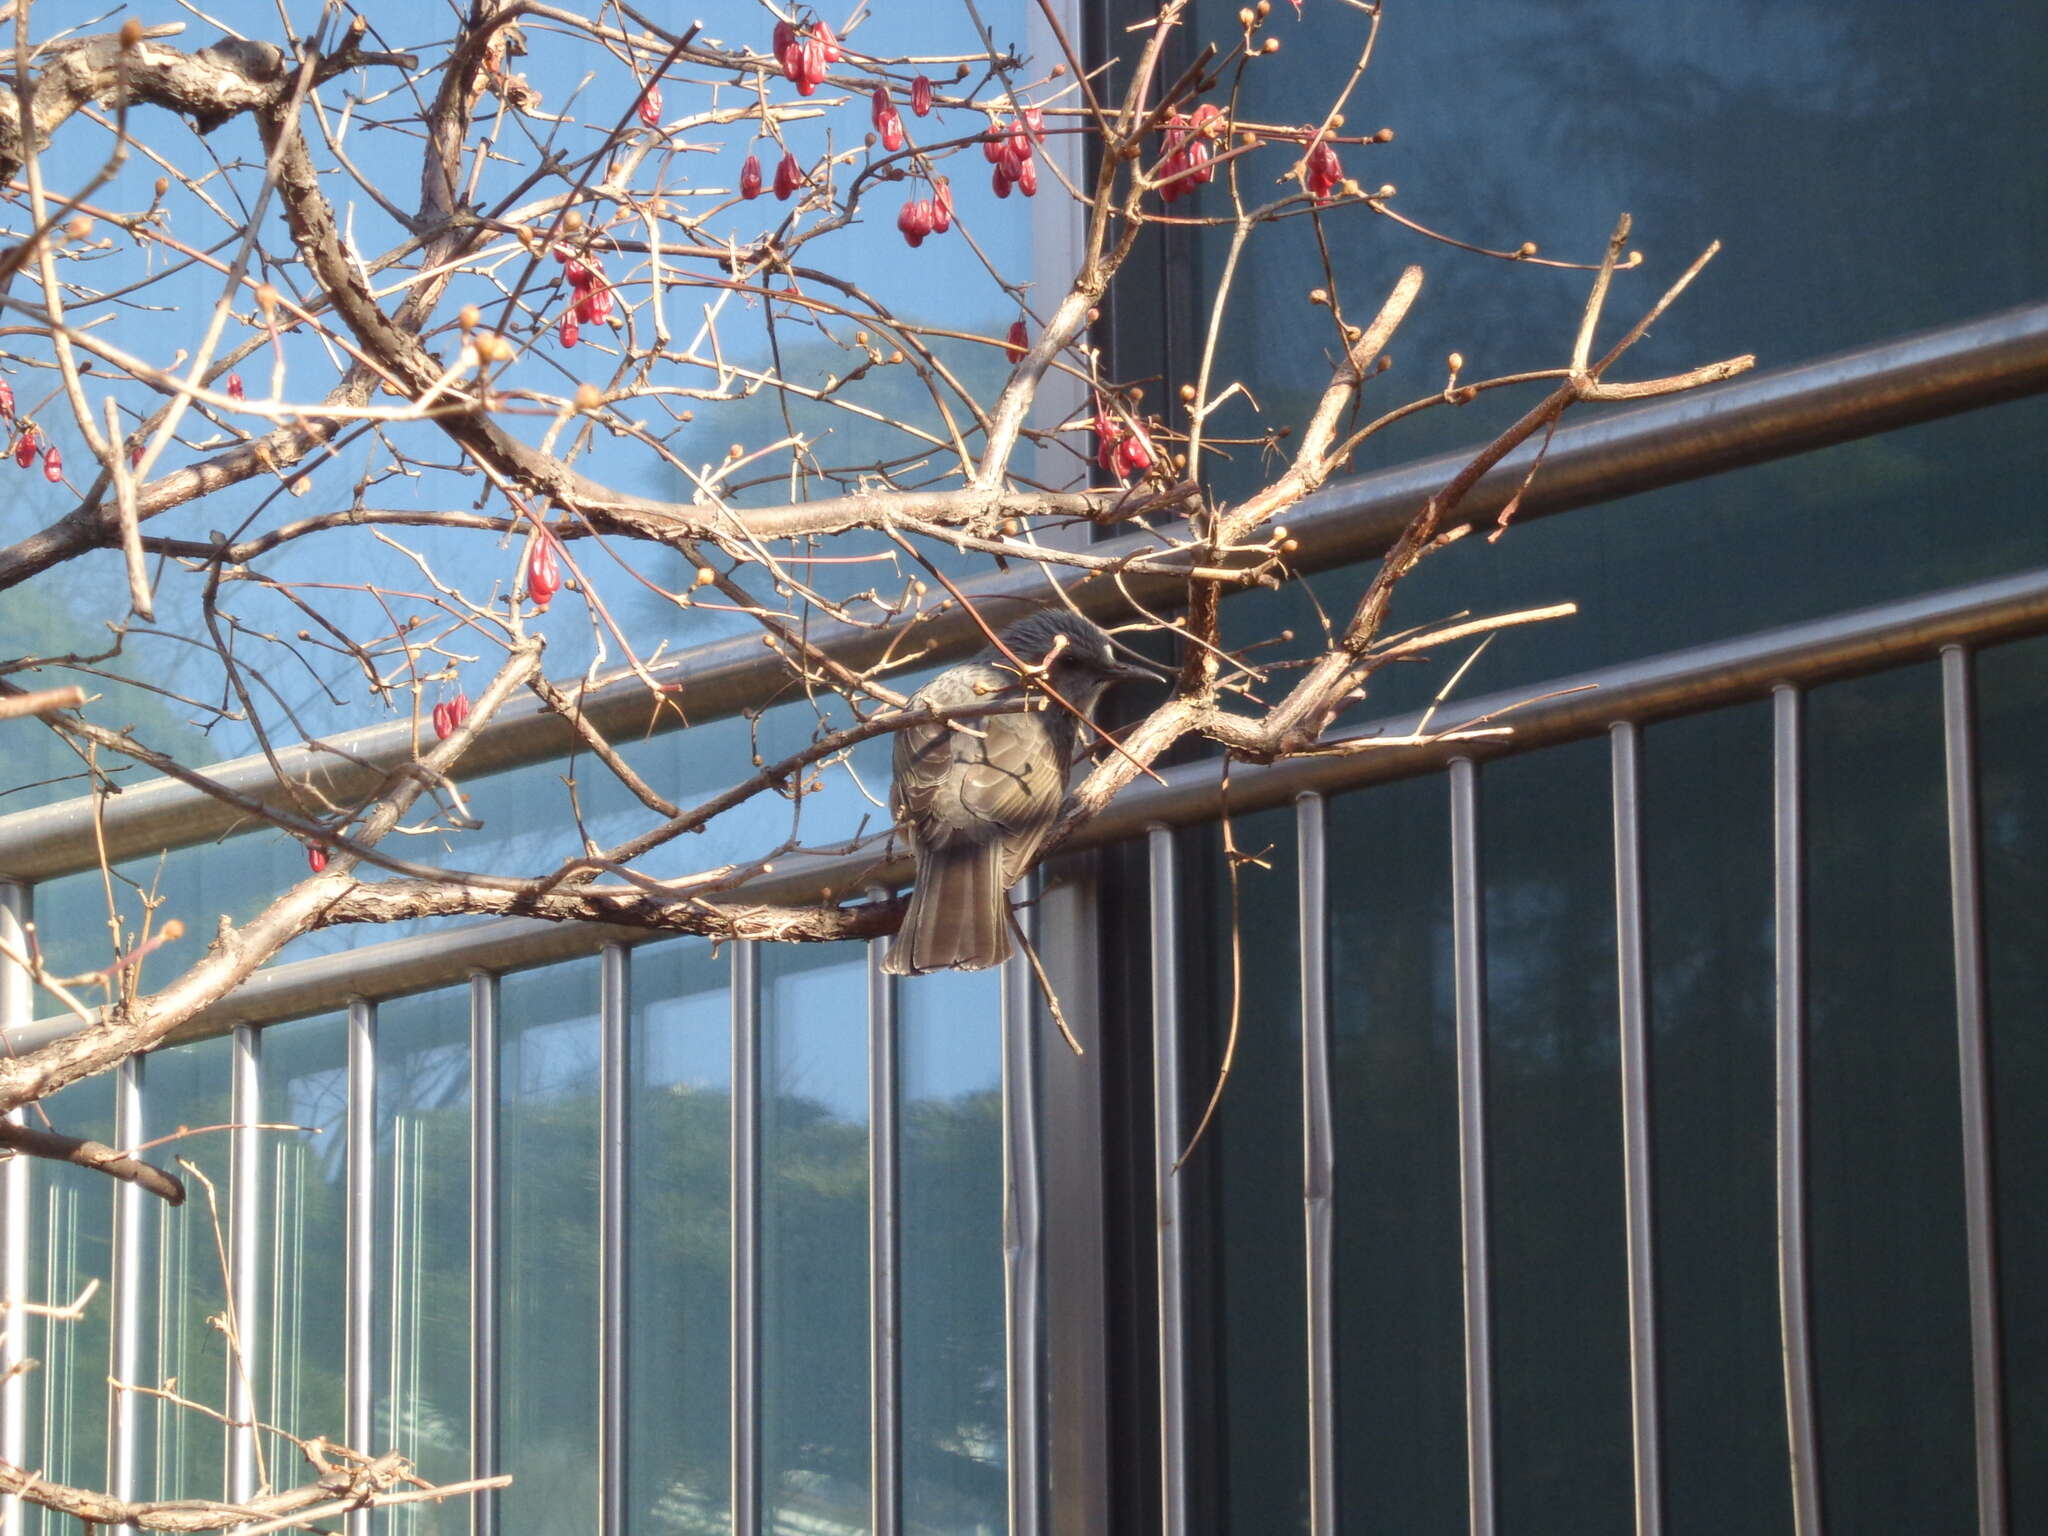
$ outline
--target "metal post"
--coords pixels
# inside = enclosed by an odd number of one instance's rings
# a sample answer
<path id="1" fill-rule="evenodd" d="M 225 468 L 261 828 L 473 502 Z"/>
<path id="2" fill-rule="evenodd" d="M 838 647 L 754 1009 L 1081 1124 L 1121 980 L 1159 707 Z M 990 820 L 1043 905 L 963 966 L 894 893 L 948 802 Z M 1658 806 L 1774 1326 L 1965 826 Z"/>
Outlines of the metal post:
<path id="1" fill-rule="evenodd" d="M 1782 684 L 1773 690 L 1773 792 L 1774 800 L 1778 1264 L 1779 1299 L 1795 1536 L 1819 1536 L 1823 1527 L 1812 1362 L 1806 1202 L 1806 1026 L 1804 960 L 1804 873 L 1801 806 L 1801 695 L 1796 687 Z"/>
<path id="2" fill-rule="evenodd" d="M 1328 968 L 1325 800 L 1310 792 L 1297 798 L 1303 1117 L 1303 1173 L 1306 1279 L 1309 1528 L 1312 1536 L 1335 1536 L 1339 1519 L 1335 1319 L 1335 1119 L 1331 1073 L 1332 1043 Z"/>
<path id="3" fill-rule="evenodd" d="M 28 1301 L 28 1248 L 30 1233 L 29 1159 L 18 1152 L 0 1165 L 0 1297 Z M 16 1467 L 27 1464 L 26 1374 L 15 1370 L 27 1355 L 27 1325 L 24 1316 L 0 1316 L 0 1457 Z M 34 991 L 27 968 L 0 956 L 0 1031 L 8 1035 L 27 1027 L 34 1019 Z M 30 953 L 28 931 L 32 916 L 32 888 L 19 883 L 0 881 L 0 936 L 11 953 L 25 957 Z M 20 1507 L 16 1497 L 0 1497 L 0 1531 L 16 1530 Z M 18 1109 L 6 1117 L 22 1124 Z"/>
<path id="4" fill-rule="evenodd" d="M 1043 1337 L 1042 1202 L 1034 979 L 1028 958 L 1020 953 L 1003 964 L 1001 1006 L 1004 1058 L 1002 1089 L 1004 1124 L 1004 1227 L 1008 1406 L 1007 1467 L 1010 1536 L 1042 1536 L 1044 1496 L 1042 1398 Z M 1019 909 L 1027 935 L 1035 937 L 1036 919 L 1031 905 Z M 1029 896 L 1037 895 L 1036 878 L 1029 882 Z"/>
<path id="5" fill-rule="evenodd" d="M 758 950 L 753 940 L 733 944 L 730 977 L 731 1018 L 731 1235 L 730 1276 L 731 1376 L 730 1429 L 732 1536 L 760 1536 L 762 1525 L 760 1421 L 761 1329 L 760 1325 L 761 1105 Z"/>
<path id="6" fill-rule="evenodd" d="M 142 1354 L 144 1191 L 132 1182 L 118 1181 L 114 1189 L 113 1275 L 111 1364 L 113 1379 L 129 1386 L 139 1382 Z M 137 1468 L 138 1417 L 143 1399 L 109 1388 L 109 1490 L 115 1498 L 134 1501 L 139 1495 Z M 146 1137 L 142 1088 L 147 1057 L 134 1054 L 120 1063 L 115 1080 L 114 1141 L 120 1149 L 136 1148 Z"/>
<path id="7" fill-rule="evenodd" d="M 1491 1375 L 1490 1297 L 1485 1112 L 1483 909 L 1479 859 L 1477 770 L 1470 758 L 1457 758 L 1449 766 L 1461 1224 L 1464 1280 L 1464 1333 L 1468 1444 L 1468 1503 L 1470 1536 L 1492 1536 L 1495 1526 L 1494 1414 Z"/>
<path id="8" fill-rule="evenodd" d="M 261 1133 L 254 1128 L 261 1120 L 261 1035 L 247 1024 L 234 1029 L 230 1044 L 231 1163 L 228 1244 L 230 1259 L 230 1322 L 238 1348 L 230 1354 L 228 1390 L 230 1498 L 243 1503 L 255 1496 L 262 1482 L 256 1424 L 259 1414 L 254 1387 L 260 1366 L 257 1346 L 260 1335 L 258 1285 Z"/>
<path id="9" fill-rule="evenodd" d="M 1182 1091 L 1178 873 L 1174 832 L 1157 823 L 1148 829 L 1151 958 L 1154 1139 L 1162 1536 L 1185 1536 L 1190 1529 L 1187 1442 L 1185 1203 L 1176 1165 L 1187 1140 Z"/>
<path id="10" fill-rule="evenodd" d="M 1984 1536 L 2003 1536 L 2008 1524 L 2000 1344 L 2001 1335 L 1993 1180 L 1990 1089 L 1991 1064 L 1986 1021 L 1980 827 L 1976 788 L 1974 699 L 1970 656 L 1962 646 L 1948 646 L 1941 653 L 1946 753 L 1947 798 L 1969 1284 L 1979 1532 Z"/>
<path id="11" fill-rule="evenodd" d="M 346 1431 L 351 1449 L 373 1454 L 373 1334 L 375 1293 L 376 1127 L 376 1005 L 360 997 L 350 997 L 347 1007 L 346 1205 L 345 1400 Z M 370 1519 L 367 1509 L 348 1515 L 349 1536 L 368 1536 Z"/>
<path id="12" fill-rule="evenodd" d="M 498 983 L 495 975 L 477 970 L 469 978 L 471 1068 L 471 1472 L 474 1477 L 494 1476 L 498 1468 L 498 1325 L 497 1302 L 498 1129 L 499 1125 Z M 496 1491 L 486 1489 L 471 1496 L 471 1536 L 492 1536 L 497 1527 Z"/>
<path id="13" fill-rule="evenodd" d="M 631 954 L 626 946 L 614 943 L 602 950 L 600 980 L 599 1435 L 599 1536 L 624 1536 L 627 1514 L 626 1466 L 628 1427 L 627 1391 L 628 1216 L 627 1163 Z"/>
<path id="14" fill-rule="evenodd" d="M 1647 966 L 1641 843 L 1640 732 L 1634 723 L 1618 722 L 1611 729 L 1619 1026 L 1627 1259 L 1634 1485 L 1637 1536 L 1658 1536 L 1662 1526 L 1661 1451 L 1655 1285 Z"/>
<path id="15" fill-rule="evenodd" d="M 901 1398 L 899 1084 L 898 1025 L 894 980 L 880 969 L 888 939 L 872 939 L 867 951 L 868 991 L 869 1220 L 871 1527 L 873 1536 L 898 1536 L 902 1523 L 901 1490 L 902 1441 Z"/>

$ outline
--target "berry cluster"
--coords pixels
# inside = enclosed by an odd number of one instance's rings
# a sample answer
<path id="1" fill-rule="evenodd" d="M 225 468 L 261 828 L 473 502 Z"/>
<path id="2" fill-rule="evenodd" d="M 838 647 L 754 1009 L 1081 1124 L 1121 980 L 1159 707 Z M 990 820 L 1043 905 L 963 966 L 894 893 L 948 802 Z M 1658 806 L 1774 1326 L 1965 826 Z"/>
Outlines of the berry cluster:
<path id="1" fill-rule="evenodd" d="M 1343 181 L 1343 170 L 1334 146 L 1325 138 L 1318 142 L 1308 156 L 1304 169 L 1304 184 L 1311 195 L 1319 202 L 1327 201 Z"/>
<path id="2" fill-rule="evenodd" d="M 608 322 L 613 308 L 613 293 L 594 255 L 581 255 L 558 245 L 554 252 L 556 260 L 562 264 L 574 298 L 559 327 L 559 340 L 564 347 L 574 347 L 579 341 L 581 324 L 602 324 Z"/>
<path id="3" fill-rule="evenodd" d="M 953 220 L 953 204 L 949 182 L 942 177 L 935 181 L 932 196 L 908 199 L 899 212 L 897 224 L 908 244 L 915 248 L 930 234 L 944 234 L 950 230 Z"/>
<path id="4" fill-rule="evenodd" d="M 1027 197 L 1034 196 L 1039 187 L 1033 147 L 1044 140 L 1044 118 L 1039 108 L 1027 107 L 1010 125 L 995 124 L 983 141 L 984 156 L 993 166 L 992 186 L 998 198 L 1007 198 L 1013 185 Z"/>
<path id="5" fill-rule="evenodd" d="M 821 17 L 800 26 L 778 19 L 773 31 L 773 52 L 785 75 L 794 83 L 799 94 L 808 97 L 825 79 L 828 66 L 840 61 L 842 53 L 838 39 L 830 27 Z"/>
<path id="6" fill-rule="evenodd" d="M 1169 205 L 1214 178 L 1210 140 L 1223 131 L 1222 111 L 1212 103 L 1203 103 L 1191 117 L 1176 113 L 1165 124 L 1165 152 L 1160 177 L 1160 195 Z"/>
<path id="7" fill-rule="evenodd" d="M 467 720 L 470 710 L 470 700 L 465 692 L 458 692 L 452 700 L 446 700 L 435 705 L 432 714 L 432 722 L 437 739 L 445 741 Z"/>
<path id="8" fill-rule="evenodd" d="M 35 463 L 38 456 L 38 438 L 33 424 L 17 418 L 15 397 L 10 383 L 0 379 L 0 418 L 14 422 L 17 432 L 13 453 L 18 466 L 25 469 Z M 53 483 L 61 483 L 63 479 L 63 465 L 61 453 L 54 444 L 46 444 L 41 455 L 46 479 Z"/>
<path id="9" fill-rule="evenodd" d="M 902 149 L 906 141 L 904 126 L 900 115 L 886 86 L 879 84 L 874 88 L 872 100 L 872 120 L 886 151 L 893 153 Z"/>
<path id="10" fill-rule="evenodd" d="M 543 532 L 532 544 L 527 561 L 527 592 L 536 609 L 544 612 L 563 584 L 553 538 Z"/>
<path id="11" fill-rule="evenodd" d="M 1093 428 L 1097 438 L 1097 462 L 1104 471 L 1115 475 L 1120 483 L 1149 471 L 1155 461 L 1155 453 L 1148 433 L 1142 423 L 1122 415 L 1112 416 L 1099 394 L 1095 402 Z"/>

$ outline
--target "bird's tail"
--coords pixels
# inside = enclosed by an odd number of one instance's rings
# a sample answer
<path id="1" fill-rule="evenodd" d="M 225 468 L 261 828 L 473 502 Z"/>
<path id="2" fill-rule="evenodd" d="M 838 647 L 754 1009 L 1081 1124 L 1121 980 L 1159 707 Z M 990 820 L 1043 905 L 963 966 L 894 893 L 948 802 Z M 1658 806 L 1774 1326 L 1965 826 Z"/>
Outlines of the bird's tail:
<path id="1" fill-rule="evenodd" d="M 975 970 L 994 966 L 1013 952 L 1007 922 L 1007 900 L 1000 874 L 1001 845 L 995 840 L 919 851 L 916 879 L 908 911 L 883 963 L 884 972 L 907 976 L 948 968 Z"/>

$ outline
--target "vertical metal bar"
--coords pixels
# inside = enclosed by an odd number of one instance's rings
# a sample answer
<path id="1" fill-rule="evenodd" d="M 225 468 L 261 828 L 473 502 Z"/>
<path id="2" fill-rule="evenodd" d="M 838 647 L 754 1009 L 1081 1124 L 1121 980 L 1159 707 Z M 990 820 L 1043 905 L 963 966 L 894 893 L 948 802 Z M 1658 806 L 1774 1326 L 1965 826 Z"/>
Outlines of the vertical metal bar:
<path id="1" fill-rule="evenodd" d="M 1189 1519 L 1185 1225 L 1185 1199 L 1176 1168 L 1187 1136 L 1182 1089 L 1179 889 L 1175 838 L 1172 828 L 1157 823 L 1148 829 L 1152 1018 L 1154 1141 L 1162 1536 L 1187 1536 Z"/>
<path id="2" fill-rule="evenodd" d="M 871 940 L 867 953 L 868 1005 L 869 1215 L 871 1530 L 874 1536 L 898 1536 L 902 1522 L 901 1491 L 902 1443 L 900 1329 L 900 1139 L 898 1026 L 894 980 L 880 968 L 888 940 Z"/>
<path id="3" fill-rule="evenodd" d="M 1634 723 L 1619 722 L 1610 727 L 1617 939 L 1619 1040 L 1621 1081 L 1636 1536 L 1658 1536 L 1662 1523 L 1660 1407 L 1655 1286 L 1647 966 L 1641 843 L 1640 732 Z"/>
<path id="4" fill-rule="evenodd" d="M 253 1026 L 241 1025 L 233 1031 L 230 1050 L 230 1116 L 231 1122 L 229 1228 L 231 1322 L 239 1345 L 238 1358 L 230 1357 L 227 1399 L 230 1427 L 229 1496 L 239 1503 L 254 1497 L 260 1485 L 256 1421 L 259 1415 L 254 1388 L 260 1365 L 257 1345 L 260 1334 L 258 1283 L 261 1133 L 254 1128 L 261 1121 L 260 1080 L 261 1036 Z"/>
<path id="5" fill-rule="evenodd" d="M 347 1020 L 346 1192 L 345 1421 L 349 1446 L 366 1454 L 373 1454 L 373 1337 L 375 1292 L 376 1128 L 376 1007 L 364 998 L 348 999 Z M 369 1536 L 369 1511 L 360 1509 L 347 1516 L 350 1536 Z"/>
<path id="6" fill-rule="evenodd" d="M 2003 1536 L 2008 1524 L 2000 1345 L 2001 1335 L 1993 1182 L 1989 1057 L 1982 921 L 1981 834 L 1976 790 L 1975 719 L 1971 657 L 1961 646 L 1947 646 L 1941 652 L 1946 753 L 1947 800 L 1970 1307 L 1979 1529 L 1981 1536 Z"/>
<path id="7" fill-rule="evenodd" d="M 1042 1401 L 1043 1334 L 1042 1199 L 1039 1135 L 1039 1081 L 1033 975 L 1028 958 L 1019 952 L 1004 964 L 1001 975 L 1003 1050 L 1005 1292 L 1006 1296 L 1006 1368 L 1008 1391 L 1007 1477 L 1010 1536 L 1042 1536 L 1044 1499 Z M 1031 904 L 1018 909 L 1028 936 L 1035 937 L 1036 922 Z M 1030 894 L 1036 896 L 1037 880 L 1030 881 Z"/>
<path id="8" fill-rule="evenodd" d="M 498 1412 L 498 1276 L 499 996 L 497 977 L 478 970 L 469 977 L 471 1072 L 471 1468 L 473 1477 L 495 1476 L 499 1461 Z M 492 1536 L 497 1527 L 496 1491 L 486 1490 L 471 1496 L 471 1536 Z"/>
<path id="9" fill-rule="evenodd" d="M 1804 960 L 1804 870 L 1802 841 L 1801 696 L 1797 688 L 1783 683 L 1773 689 L 1773 798 L 1775 909 L 1778 1281 L 1795 1536 L 1820 1536 L 1822 1521 L 1811 1341 L 1806 1198 L 1806 1023 Z"/>
<path id="10" fill-rule="evenodd" d="M 1338 1487 L 1335 1316 L 1335 1133 L 1331 1066 L 1332 1044 L 1328 968 L 1325 803 L 1321 794 L 1307 793 L 1297 797 L 1299 963 L 1301 992 L 1304 1229 L 1306 1266 L 1307 1376 L 1309 1525 L 1311 1536 L 1333 1536 L 1338 1529 Z"/>
<path id="11" fill-rule="evenodd" d="M 1483 909 L 1478 840 L 1478 788 L 1476 767 L 1470 759 L 1458 758 L 1449 765 L 1455 1014 L 1461 1221 L 1464 1283 L 1464 1338 L 1468 1444 L 1467 1471 L 1470 1536 L 1491 1536 L 1495 1528 L 1496 1490 L 1494 1447 L 1485 1108 Z"/>
<path id="12" fill-rule="evenodd" d="M 730 1256 L 731 1396 L 730 1458 L 733 1536 L 760 1536 L 762 1520 L 760 1385 L 761 1102 L 758 949 L 753 940 L 733 944 L 730 977 L 731 1018 L 731 1252 Z"/>
<path id="13" fill-rule="evenodd" d="M 629 1210 L 627 1157 L 630 1030 L 630 951 L 622 944 L 609 944 L 601 951 L 600 994 L 599 1429 L 599 1536 L 623 1536 L 626 1524 L 627 1390 L 628 1384 L 627 1339 Z"/>
<path id="14" fill-rule="evenodd" d="M 115 1380 L 131 1386 L 140 1382 L 142 1350 L 144 1192 L 132 1182 L 118 1181 L 114 1188 L 111 1373 Z M 134 1501 L 139 1495 L 137 1459 L 138 1421 L 143 1399 L 110 1388 L 108 1469 L 110 1493 L 118 1499 Z M 146 1056 L 130 1056 L 121 1063 L 115 1079 L 114 1142 L 119 1149 L 136 1148 L 145 1138 L 142 1090 Z"/>
<path id="15" fill-rule="evenodd" d="M 29 1159 L 18 1153 L 0 1164 L 0 1297 L 27 1301 L 30 1227 Z M 27 1357 L 27 1331 L 24 1317 L 0 1317 L 0 1457 L 17 1467 L 27 1464 L 27 1374 L 14 1369 Z M 9 1034 L 34 1022 L 34 986 L 26 967 L 0 957 L 0 1030 Z M 0 880 L 0 936 L 11 953 L 29 955 L 29 926 L 32 920 L 32 890 L 25 884 Z M 10 1494 L 0 1498 L 0 1531 L 15 1531 L 21 1514 L 18 1500 Z M 24 1120 L 18 1109 L 6 1117 L 17 1124 Z"/>

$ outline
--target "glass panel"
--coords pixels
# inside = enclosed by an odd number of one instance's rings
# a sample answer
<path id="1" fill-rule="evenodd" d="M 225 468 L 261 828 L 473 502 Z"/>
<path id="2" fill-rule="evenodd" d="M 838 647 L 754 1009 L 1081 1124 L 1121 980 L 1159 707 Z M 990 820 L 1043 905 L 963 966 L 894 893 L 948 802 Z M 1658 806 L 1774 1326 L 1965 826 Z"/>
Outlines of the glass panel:
<path id="1" fill-rule="evenodd" d="M 1349 1527 L 1392 1533 L 1456 1530 L 1466 1521 L 1462 1277 L 1447 786 L 1440 774 L 1335 798 L 1327 811 L 1334 1102 L 1336 1107 L 1340 1496 Z M 1347 872 L 1369 869 L 1372 879 L 1348 878 Z"/>
<path id="2" fill-rule="evenodd" d="M 855 1532 L 866 1528 L 869 1488 L 867 1303 L 866 962 L 863 944 L 764 946 L 761 954 L 762 1114 L 763 1455 L 764 1530 L 783 1524 L 820 1532 Z"/>
<path id="3" fill-rule="evenodd" d="M 1994 1144 L 2012 1530 L 2025 1531 L 2048 1526 L 2048 1311 L 2036 1303 L 2048 1289 L 2048 1119 L 2040 1111 L 2048 1096 L 2048 1034 L 2039 1024 L 2048 1011 L 2048 776 L 2043 775 L 2040 748 L 2043 721 L 2048 719 L 2048 639 L 2037 639 L 1984 651 L 1976 664 L 1980 691 L 1980 776 L 1989 1013 L 1992 1043 Z"/>
<path id="4" fill-rule="evenodd" d="M 1974 1510 L 1966 1275 L 1938 673 L 1931 664 L 1816 690 L 1809 699 L 1805 804 L 1809 851 L 1812 1280 L 1821 1473 L 1830 1522 L 1838 1529 L 1936 1530 L 1966 1527 Z"/>
<path id="5" fill-rule="evenodd" d="M 226 1305 L 225 1262 L 204 1186 L 187 1170 L 181 1170 L 188 1186 L 187 1202 L 175 1208 L 154 1201 L 144 1210 L 142 1385 L 167 1390 L 217 1412 L 226 1410 L 227 1358 L 222 1336 L 208 1321 Z M 229 1039 L 222 1038 L 150 1054 L 145 1067 L 143 1105 L 146 1138 L 151 1141 L 191 1130 L 149 1154 L 157 1161 L 183 1160 L 196 1166 L 217 1189 L 219 1231 L 226 1234 L 230 1139 L 224 1128 L 230 1121 Z M 138 1414 L 138 1486 L 160 1498 L 219 1498 L 226 1493 L 226 1434 L 217 1420 L 161 1399 L 143 1399 Z"/>
<path id="6" fill-rule="evenodd" d="M 598 1083 L 598 963 L 588 959 L 505 977 L 500 993 L 500 1374 L 501 1464 L 518 1474 L 517 1492 L 497 1502 L 504 1536 L 587 1529 L 596 1518 L 597 1481 Z"/>
<path id="7" fill-rule="evenodd" d="M 345 1438 L 346 1186 L 347 1033 L 345 1016 L 332 1015 L 266 1028 L 260 1040 L 261 1113 L 264 1120 L 297 1129 L 266 1134 L 264 1247 L 260 1252 L 259 1290 L 265 1299 L 259 1323 L 264 1341 L 257 1392 L 268 1422 L 293 1435 Z M 270 1437 L 263 1446 L 272 1468 L 303 1468 L 298 1451 L 282 1438 Z"/>
<path id="8" fill-rule="evenodd" d="M 95 1279 L 100 1286 L 78 1321 L 15 1317 L 0 1325 L 25 1330 L 24 1354 L 40 1364 L 24 1383 L 28 1465 L 50 1481 L 91 1488 L 103 1487 L 109 1396 L 107 1383 L 111 1338 L 113 1181 L 101 1173 L 46 1160 L 30 1160 L 28 1300 L 55 1305 L 72 1304 Z M 50 1129 L 113 1144 L 113 1077 L 105 1074 L 78 1083 L 42 1102 Z M 23 1532 L 70 1536 L 76 1525 L 67 1518 L 22 1503 Z M 37 1107 L 25 1111 L 30 1126 L 44 1124 Z"/>
<path id="9" fill-rule="evenodd" d="M 468 1477 L 470 1460 L 470 1065 L 468 989 L 451 989 L 379 1004 L 377 1021 L 376 1226 L 376 1299 L 372 1345 L 374 1419 L 378 1450 L 397 1448 L 431 1482 L 453 1482 Z M 413 1504 L 390 1511 L 375 1522 L 399 1536 L 452 1536 L 469 1528 L 466 1501 Z"/>
<path id="10" fill-rule="evenodd" d="M 687 940 L 643 946 L 632 951 L 633 1063 L 629 1117 L 629 1303 L 628 1526 L 634 1532 L 712 1533 L 730 1530 L 729 1421 L 730 1306 L 730 1000 L 727 959 L 702 941 Z"/>
<path id="11" fill-rule="evenodd" d="M 904 1520 L 910 1530 L 973 1532 L 1002 1530 L 1007 1517 L 1004 1281 L 1002 1267 L 1002 1141 L 1000 971 L 939 973 L 897 982 L 900 1115 L 899 1175 Z"/>
<path id="12" fill-rule="evenodd" d="M 1242 1006 L 1236 1058 L 1215 1119 L 1178 1176 L 1187 1179 L 1191 1394 L 1191 1495 L 1199 1528 L 1287 1531 L 1306 1529 L 1305 1339 L 1295 830 L 1291 809 L 1235 819 L 1237 847 L 1265 862 L 1241 866 Z M 1185 903 L 1184 1057 L 1185 1123 L 1193 1128 L 1220 1073 L 1231 1013 L 1232 912 L 1220 833 L 1212 827 L 1183 834 L 1181 866 L 1192 881 Z"/>
<path id="13" fill-rule="evenodd" d="M 1761 702 L 1654 726 L 1644 734 L 1643 849 L 1651 990 L 1653 1181 L 1667 1532 L 1790 1532 L 1792 1521 L 1776 1283 L 1772 743 L 1770 705 Z"/>
<path id="14" fill-rule="evenodd" d="M 1481 852 L 1485 913 L 1487 1119 L 1500 1521 L 1503 1527 L 1621 1533 L 1632 1529 L 1625 1250 L 1607 743 L 1593 740 L 1486 765 L 1481 783 Z"/>

